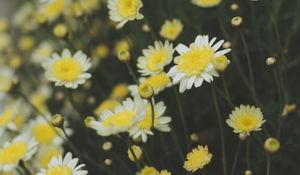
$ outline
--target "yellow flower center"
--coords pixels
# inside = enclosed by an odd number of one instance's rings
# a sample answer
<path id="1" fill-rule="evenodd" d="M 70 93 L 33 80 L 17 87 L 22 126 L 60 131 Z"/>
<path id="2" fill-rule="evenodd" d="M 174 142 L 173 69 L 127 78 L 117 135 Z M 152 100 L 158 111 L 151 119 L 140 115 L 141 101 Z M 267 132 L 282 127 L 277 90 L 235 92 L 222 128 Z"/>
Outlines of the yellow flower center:
<path id="1" fill-rule="evenodd" d="M 186 76 L 192 76 L 201 74 L 207 67 L 211 62 L 213 58 L 214 54 L 214 50 L 211 47 L 207 46 L 199 47 L 195 45 L 193 45 L 189 48 L 191 49 L 187 52 L 182 54 L 177 61 L 177 66 L 179 70 L 180 71 L 186 74 L 188 75 Z"/>
<path id="2" fill-rule="evenodd" d="M 55 148 L 53 149 L 52 149 L 44 154 L 41 158 L 41 164 L 43 168 L 47 168 L 48 165 L 51 160 L 54 156 L 58 156 L 62 153 L 57 149 Z"/>
<path id="3" fill-rule="evenodd" d="M 168 53 L 166 49 L 164 48 L 162 48 L 158 50 L 153 51 L 155 52 L 150 53 L 150 54 L 147 60 L 146 64 L 147 68 L 151 71 L 159 71 L 164 64 L 166 64 L 168 57 Z"/>
<path id="4" fill-rule="evenodd" d="M 218 5 L 221 1 L 222 0 L 194 0 L 194 3 L 202 7 L 210 7 Z"/>
<path id="5" fill-rule="evenodd" d="M 202 168 L 210 162 L 212 157 L 212 154 L 208 152 L 208 151 L 207 147 L 198 146 L 198 147 L 192 150 L 192 152 L 188 153 L 187 156 L 187 162 L 186 160 L 183 167 L 189 171 L 195 172 L 197 170 Z"/>
<path id="6" fill-rule="evenodd" d="M 47 113 L 48 109 L 46 105 L 46 96 L 44 94 L 40 93 L 34 93 L 31 97 L 31 101 L 34 106 L 40 111 L 38 112 Z"/>
<path id="7" fill-rule="evenodd" d="M 63 165 L 58 165 L 60 166 L 52 167 L 48 168 L 47 173 L 46 171 L 45 175 L 72 175 L 72 171 L 71 168 L 67 167 L 69 166 Z"/>
<path id="8" fill-rule="evenodd" d="M 116 113 L 116 114 L 103 121 L 102 125 L 103 124 L 106 127 L 110 127 L 114 126 L 119 127 L 129 127 L 133 118 L 136 115 L 133 112 L 129 111 L 124 111 L 122 112 Z"/>
<path id="9" fill-rule="evenodd" d="M 251 131 L 255 129 L 259 123 L 259 121 L 257 117 L 246 114 L 244 114 L 242 115 L 238 117 L 237 117 L 236 121 L 236 125 L 239 130 L 246 131 L 246 132 Z"/>
<path id="10" fill-rule="evenodd" d="M 167 86 L 171 81 L 169 77 L 168 77 L 166 73 L 162 72 L 162 73 L 152 76 L 146 79 L 142 84 L 148 84 L 152 87 L 155 92 L 156 92 L 161 89 Z"/>
<path id="11" fill-rule="evenodd" d="M 36 123 L 32 128 L 31 130 L 34 137 L 39 143 L 46 144 L 51 144 L 53 140 L 57 135 L 54 128 L 47 123 Z"/>
<path id="12" fill-rule="evenodd" d="M 12 110 L 10 109 L 6 109 L 2 115 L 0 117 L 0 127 L 2 127 L 8 124 L 10 121 L 12 117 Z"/>
<path id="13" fill-rule="evenodd" d="M 74 59 L 70 58 L 64 58 L 57 60 L 53 65 L 53 73 L 56 78 L 63 81 L 73 81 L 77 79 L 78 77 L 82 72 L 82 68 L 79 62 Z"/>
<path id="14" fill-rule="evenodd" d="M 13 121 L 13 122 L 19 130 L 20 127 L 21 128 L 24 123 L 25 119 L 26 118 L 22 115 L 18 115 L 14 117 L 12 121 Z"/>
<path id="15" fill-rule="evenodd" d="M 141 120 L 138 124 L 139 128 L 142 129 L 151 129 L 152 123 L 152 112 L 151 107 L 152 106 L 148 105 L 146 111 L 146 115 L 143 120 Z M 156 112 L 154 112 L 155 114 L 154 126 L 158 125 L 157 124 L 157 119 L 156 121 L 157 117 Z"/>
<path id="16" fill-rule="evenodd" d="M 54 18 L 55 17 L 61 13 L 62 13 L 66 6 L 66 1 L 64 0 L 53 0 L 53 1 L 49 3 L 46 5 L 44 11 L 43 9 L 43 14 L 46 16 L 50 18 Z"/>
<path id="17" fill-rule="evenodd" d="M 22 159 L 24 157 L 28 150 L 27 144 L 24 142 L 17 142 L 12 144 L 0 151 L 0 164 L 11 164 L 16 163 Z"/>
<path id="18" fill-rule="evenodd" d="M 140 0 L 117 0 L 117 11 L 120 16 L 124 18 L 130 18 L 135 17 L 139 9 L 141 3 Z"/>

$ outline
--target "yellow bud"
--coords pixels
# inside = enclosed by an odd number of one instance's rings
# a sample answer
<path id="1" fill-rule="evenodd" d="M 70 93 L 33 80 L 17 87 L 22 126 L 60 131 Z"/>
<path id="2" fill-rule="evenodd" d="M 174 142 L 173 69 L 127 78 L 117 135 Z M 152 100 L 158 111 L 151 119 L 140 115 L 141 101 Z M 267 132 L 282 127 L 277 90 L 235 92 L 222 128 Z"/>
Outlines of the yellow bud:
<path id="1" fill-rule="evenodd" d="M 154 91 L 152 87 L 151 86 L 151 85 L 144 83 L 142 84 L 140 84 L 138 88 L 138 91 L 141 97 L 147 99 L 151 98 L 154 94 Z"/>
<path id="2" fill-rule="evenodd" d="M 234 17 L 233 17 L 231 21 L 231 25 L 235 27 L 239 27 L 242 23 L 243 21 L 242 17 L 238 16 Z"/>
<path id="3" fill-rule="evenodd" d="M 214 69 L 219 72 L 224 72 L 224 71 L 227 67 L 229 63 L 229 61 L 226 56 L 223 55 L 214 59 L 216 60 L 213 62 Z"/>
<path id="4" fill-rule="evenodd" d="M 149 25 L 145 24 L 142 26 L 142 31 L 145 32 L 149 32 L 150 30 Z"/>
<path id="5" fill-rule="evenodd" d="M 64 93 L 60 91 L 59 91 L 55 93 L 55 99 L 59 101 L 63 99 L 64 97 Z"/>
<path id="6" fill-rule="evenodd" d="M 72 5 L 72 15 L 76 17 L 79 17 L 83 15 L 83 10 L 80 4 L 78 3 L 80 2 L 74 2 Z"/>
<path id="7" fill-rule="evenodd" d="M 55 26 L 53 30 L 54 35 L 59 38 L 63 38 L 67 36 L 68 32 L 68 29 L 66 25 L 64 24 L 59 24 Z"/>
<path id="8" fill-rule="evenodd" d="M 222 46 L 224 49 L 231 48 L 232 45 L 231 42 L 227 41 L 225 42 L 224 42 Z"/>
<path id="9" fill-rule="evenodd" d="M 96 119 L 92 116 L 89 116 L 85 118 L 84 121 L 86 127 L 89 128 L 90 128 L 91 124 L 91 122 L 95 120 Z"/>
<path id="10" fill-rule="evenodd" d="M 88 104 L 92 105 L 95 104 L 96 100 L 97 99 L 93 96 L 89 96 L 87 100 Z"/>
<path id="11" fill-rule="evenodd" d="M 265 151 L 269 153 L 273 153 L 277 152 L 280 148 L 280 142 L 275 138 L 271 137 L 269 138 L 265 141 L 264 146 Z"/>
<path id="12" fill-rule="evenodd" d="M 108 151 L 112 149 L 112 143 L 108 141 L 106 142 L 104 142 L 102 146 L 102 148 L 104 151 Z"/>
<path id="13" fill-rule="evenodd" d="M 200 141 L 199 140 L 199 135 L 195 133 L 192 133 L 190 136 L 191 141 L 196 142 Z"/>
<path id="14" fill-rule="evenodd" d="M 290 113 L 296 110 L 296 104 L 285 104 L 282 114 L 282 116 L 286 116 Z"/>
<path id="15" fill-rule="evenodd" d="M 53 115 L 51 121 L 52 125 L 59 128 L 63 128 L 64 121 L 64 117 L 63 119 L 62 115 L 58 114 L 54 114 L 56 115 Z"/>
<path id="16" fill-rule="evenodd" d="M 105 159 L 104 164 L 108 166 L 110 166 L 112 164 L 112 160 L 110 159 Z"/>
<path id="17" fill-rule="evenodd" d="M 252 171 L 250 170 L 246 170 L 244 174 L 247 175 L 253 175 Z"/>
<path id="18" fill-rule="evenodd" d="M 142 150 L 139 146 L 135 145 L 134 144 L 131 148 L 131 151 L 129 148 L 127 152 L 128 154 L 129 159 L 134 162 L 141 159 L 142 155 Z M 134 156 L 132 153 L 133 150 Z"/>
<path id="19" fill-rule="evenodd" d="M 248 136 L 246 133 L 240 133 L 239 135 L 239 139 L 242 141 L 246 140 Z"/>
<path id="20" fill-rule="evenodd" d="M 129 51 L 125 50 L 124 51 L 120 51 L 118 54 L 118 59 L 123 62 L 129 62 L 131 58 L 131 55 Z"/>
<path id="21" fill-rule="evenodd" d="M 35 42 L 33 37 L 29 36 L 25 36 L 21 37 L 18 44 L 19 44 L 19 47 L 21 50 L 26 52 L 31 50 L 34 46 Z"/>
<path id="22" fill-rule="evenodd" d="M 17 69 L 22 65 L 22 61 L 20 57 L 16 55 L 13 55 L 9 60 L 9 64 L 13 69 Z"/>
<path id="23" fill-rule="evenodd" d="M 42 13 L 37 13 L 35 16 L 35 20 L 36 20 L 38 24 L 42 25 L 46 23 L 47 23 L 47 17 Z"/>
<path id="24" fill-rule="evenodd" d="M 269 65 L 273 65 L 276 61 L 277 60 L 273 57 L 268 57 L 266 60 L 266 65 L 271 66 Z"/>
<path id="25" fill-rule="evenodd" d="M 233 3 L 233 5 L 232 3 L 230 7 L 231 11 L 237 11 L 239 9 L 239 5 L 235 3 Z"/>

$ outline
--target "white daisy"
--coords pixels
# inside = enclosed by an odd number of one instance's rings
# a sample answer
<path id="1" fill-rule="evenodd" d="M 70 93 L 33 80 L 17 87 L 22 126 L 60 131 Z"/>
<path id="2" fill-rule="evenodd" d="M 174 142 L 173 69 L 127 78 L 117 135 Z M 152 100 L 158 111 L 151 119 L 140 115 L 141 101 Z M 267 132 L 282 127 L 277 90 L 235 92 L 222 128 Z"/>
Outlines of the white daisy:
<path id="1" fill-rule="evenodd" d="M 146 100 L 144 100 L 145 110 L 146 108 L 146 114 L 142 120 L 138 122 L 132 127 L 131 127 L 129 131 L 130 135 L 131 136 L 135 139 L 140 137 L 144 143 L 145 142 L 147 141 L 147 135 L 153 135 L 152 128 L 152 111 L 150 103 Z M 162 101 L 157 103 L 154 106 L 154 120 L 153 127 L 158 130 L 163 132 L 167 132 L 171 131 L 171 127 L 170 129 L 169 124 L 171 121 L 171 117 L 165 116 L 163 116 L 165 112 L 166 108 L 166 107 Z"/>
<path id="2" fill-rule="evenodd" d="M 18 114 L 19 110 L 18 110 L 20 105 L 20 101 L 9 101 L 6 99 L 2 99 L 0 105 L 0 136 L 3 134 L 6 129 L 9 129 L 14 131 L 18 128 L 17 127 L 13 121 L 14 117 Z"/>
<path id="3" fill-rule="evenodd" d="M 14 79 L 15 79 L 14 75 L 14 71 L 11 69 L 10 68 L 1 66 L 0 71 L 0 93 L 1 93 L 5 94 L 11 90 L 13 83 Z"/>
<path id="4" fill-rule="evenodd" d="M 81 51 L 77 51 L 73 56 L 71 53 L 68 49 L 64 49 L 61 56 L 60 57 L 57 53 L 53 54 L 52 58 L 46 60 L 46 61 L 43 65 L 44 69 L 46 70 L 45 74 L 47 78 L 51 81 L 55 82 L 56 87 L 57 86 L 64 86 L 67 88 L 73 88 L 73 89 L 77 88 L 79 84 L 84 84 L 87 79 L 91 77 L 91 74 L 90 74 L 86 72 L 91 66 L 90 59 L 88 59 L 86 55 Z"/>
<path id="5" fill-rule="evenodd" d="M 164 71 L 160 73 L 146 78 L 144 77 L 139 78 L 139 81 L 141 85 L 145 83 L 146 84 L 150 85 L 153 89 L 155 94 L 157 94 L 162 91 L 166 88 L 171 86 L 172 84 L 171 80 Z M 132 95 L 133 96 L 139 95 L 138 90 L 138 85 L 134 84 L 135 85 L 129 85 L 128 88 L 130 92 Z"/>
<path id="6" fill-rule="evenodd" d="M 116 22 L 118 22 L 117 28 L 121 28 L 122 27 L 129 21 L 136 19 L 138 20 L 143 19 L 143 15 L 138 11 L 143 7 L 143 4 L 141 0 L 108 0 L 108 6 L 110 19 Z"/>
<path id="7" fill-rule="evenodd" d="M 130 98 L 128 98 L 122 102 L 122 104 L 116 107 L 114 111 L 104 110 L 100 115 L 100 121 L 92 121 L 91 124 L 91 128 L 95 129 L 99 135 L 103 136 L 107 136 L 117 134 L 122 132 L 126 132 L 131 126 L 144 117 L 145 113 L 144 106 L 142 101 L 140 98 L 136 97 L 134 100 Z"/>
<path id="8" fill-rule="evenodd" d="M 72 158 L 72 153 L 68 152 L 63 159 L 62 156 L 57 156 L 52 158 L 49 164 L 47 169 L 41 169 L 39 173 L 36 174 L 39 175 L 58 175 L 56 174 L 63 175 L 84 175 L 88 174 L 88 171 L 81 169 L 86 165 L 82 164 L 77 165 L 79 160 L 78 158 Z"/>
<path id="9" fill-rule="evenodd" d="M 179 92 L 183 93 L 187 89 L 191 89 L 193 85 L 196 87 L 200 87 L 204 81 L 209 82 L 213 81 L 213 76 L 219 76 L 215 69 L 214 70 L 213 62 L 215 58 L 219 57 L 228 53 L 232 49 L 226 49 L 218 51 L 222 44 L 223 44 L 224 40 L 218 41 L 220 42 L 215 43 L 216 37 L 212 38 L 209 42 L 209 37 L 206 35 L 198 35 L 194 43 L 193 43 L 188 47 L 180 43 L 175 49 L 180 55 L 174 58 L 174 62 L 176 65 L 169 70 L 168 75 L 173 78 L 173 83 L 175 84 L 180 82 Z"/>
<path id="10" fill-rule="evenodd" d="M 3 146 L 0 150 L 0 171 L 10 171 L 17 167 L 19 163 L 21 160 L 26 161 L 28 161 L 33 155 L 37 150 L 37 142 L 33 139 L 29 137 L 27 136 L 29 135 L 20 135 L 13 139 L 12 142 L 5 142 Z"/>
<path id="11" fill-rule="evenodd" d="M 139 69 L 138 71 L 144 76 L 157 74 L 163 71 L 164 67 L 169 64 L 171 63 L 173 54 L 175 50 L 173 48 L 173 44 L 168 41 L 165 41 L 164 45 L 161 41 L 155 41 L 154 46 L 150 46 L 142 51 L 143 55 L 139 57 L 137 63 L 138 61 L 137 66 Z"/>
<path id="12" fill-rule="evenodd" d="M 48 58 L 52 56 L 50 55 L 52 54 L 54 49 L 53 48 L 53 47 L 50 42 L 45 42 L 47 41 L 43 42 L 35 49 L 31 55 L 32 61 L 35 63 L 39 63 L 37 64 L 41 63 Z"/>

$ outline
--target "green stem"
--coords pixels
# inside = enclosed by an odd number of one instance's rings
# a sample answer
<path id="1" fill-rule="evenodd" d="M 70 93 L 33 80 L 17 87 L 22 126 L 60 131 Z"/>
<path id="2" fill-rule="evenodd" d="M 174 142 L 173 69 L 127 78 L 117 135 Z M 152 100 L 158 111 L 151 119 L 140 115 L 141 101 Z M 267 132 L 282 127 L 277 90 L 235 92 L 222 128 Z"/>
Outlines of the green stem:
<path id="1" fill-rule="evenodd" d="M 154 103 L 155 105 L 154 98 L 154 97 L 151 98 L 147 100 L 149 101 L 151 108 L 151 129 L 154 129 L 155 125 L 155 110 Z"/>
<path id="2" fill-rule="evenodd" d="M 256 105 L 260 106 L 260 104 L 257 97 L 256 93 L 254 80 L 253 75 L 253 70 L 250 56 L 248 46 L 246 42 L 246 40 L 243 33 L 241 32 L 243 31 L 239 31 L 245 51 L 248 65 L 250 79 L 251 85 L 251 90 L 254 101 Z"/>
<path id="3" fill-rule="evenodd" d="M 267 155 L 267 166 L 266 175 L 270 175 L 270 170 L 271 162 L 270 157 L 271 156 Z"/>
<path id="4" fill-rule="evenodd" d="M 212 91 L 212 92 L 214 103 L 216 110 L 218 122 L 220 133 L 221 146 L 222 156 L 223 172 L 224 175 L 227 175 L 227 167 L 226 152 L 225 152 L 226 150 L 225 145 L 224 130 L 223 126 L 222 122 L 223 123 L 220 113 L 220 111 L 216 95 L 215 89 L 213 86 Z"/>
<path id="5" fill-rule="evenodd" d="M 247 139 L 246 150 L 246 159 L 247 169 L 250 170 L 250 139 Z"/>
<path id="6" fill-rule="evenodd" d="M 238 160 L 240 150 L 241 144 L 241 140 L 239 140 L 238 146 L 236 151 L 234 160 L 230 175 L 234 175 L 234 174 Z"/>
<path id="7" fill-rule="evenodd" d="M 183 129 L 185 137 L 186 142 L 184 143 L 187 143 L 188 146 L 190 144 L 188 136 L 189 136 L 188 133 L 187 127 L 185 126 L 187 126 L 186 123 L 183 110 L 179 95 L 177 90 L 173 85 L 172 89 L 173 87 L 173 91 L 175 96 L 176 101 L 179 114 Z"/>
<path id="8" fill-rule="evenodd" d="M 135 74 L 134 73 L 133 69 L 131 67 L 127 61 L 125 64 L 128 70 L 130 75 L 133 79 L 136 85 L 139 85 L 139 82 Z"/>

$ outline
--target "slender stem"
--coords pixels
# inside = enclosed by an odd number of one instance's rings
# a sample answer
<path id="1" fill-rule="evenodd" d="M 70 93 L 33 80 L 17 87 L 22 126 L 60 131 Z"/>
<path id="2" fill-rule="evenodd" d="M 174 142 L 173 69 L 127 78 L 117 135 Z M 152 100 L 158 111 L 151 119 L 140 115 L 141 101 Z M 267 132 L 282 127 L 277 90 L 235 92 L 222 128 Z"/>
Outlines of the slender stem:
<path id="1" fill-rule="evenodd" d="M 234 174 L 238 160 L 240 150 L 241 144 L 241 140 L 239 140 L 238 146 L 236 152 L 233 164 L 230 175 L 234 175 Z"/>
<path id="2" fill-rule="evenodd" d="M 270 170 L 271 162 L 270 157 L 271 156 L 267 155 L 267 166 L 266 175 L 270 175 Z"/>
<path id="3" fill-rule="evenodd" d="M 19 164 L 22 169 L 24 170 L 25 174 L 30 175 L 34 175 L 34 172 L 31 171 L 29 167 L 28 168 L 23 160 L 19 162 L 21 163 Z"/>
<path id="4" fill-rule="evenodd" d="M 132 155 L 136 164 L 138 170 L 139 172 L 142 168 L 140 163 L 133 149 L 132 148 L 132 144 L 129 136 L 127 139 L 123 139 Z"/>
<path id="5" fill-rule="evenodd" d="M 223 172 L 224 175 L 227 175 L 227 165 L 226 154 L 225 150 L 226 152 L 225 144 L 224 131 L 223 127 L 222 120 L 220 113 L 220 111 L 216 95 L 215 89 L 213 86 L 212 91 L 212 92 L 214 103 L 216 110 L 218 122 L 220 133 L 221 146 L 222 156 Z"/>
<path id="6" fill-rule="evenodd" d="M 250 170 L 250 139 L 247 139 L 246 150 L 246 159 L 247 169 Z"/>
<path id="7" fill-rule="evenodd" d="M 241 30 L 240 33 L 240 34 L 242 41 L 246 54 L 247 61 L 248 65 L 249 73 L 251 85 L 251 90 L 254 101 L 256 105 L 259 105 L 259 103 L 256 93 L 254 80 L 253 75 L 253 70 L 250 56 L 248 46 L 246 42 L 246 40 L 243 33 L 242 32 Z"/>
<path id="8" fill-rule="evenodd" d="M 185 144 L 186 142 L 188 146 L 189 144 L 188 131 L 186 125 L 187 127 L 186 123 L 183 110 L 182 106 L 178 92 L 174 86 L 173 85 L 173 90 L 175 97 L 176 101 L 179 114 L 183 129 L 186 141 Z"/>
<path id="9" fill-rule="evenodd" d="M 215 87 L 216 92 L 218 92 L 228 103 L 231 107 L 235 107 L 235 105 L 234 105 L 229 97 L 229 95 L 228 97 L 225 93 L 224 95 L 224 92 L 220 91 L 222 90 L 214 84 L 213 85 L 214 89 Z"/>
<path id="10" fill-rule="evenodd" d="M 130 75 L 133 79 L 136 84 L 137 84 L 138 86 L 139 82 L 135 74 L 134 73 L 134 72 L 129 64 L 129 63 L 126 62 L 125 64 L 128 70 Z"/>
<path id="11" fill-rule="evenodd" d="M 155 125 L 155 110 L 154 105 L 155 101 L 154 103 L 154 97 L 151 98 L 147 100 L 149 101 L 151 108 L 151 129 L 154 129 Z"/>

